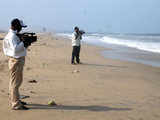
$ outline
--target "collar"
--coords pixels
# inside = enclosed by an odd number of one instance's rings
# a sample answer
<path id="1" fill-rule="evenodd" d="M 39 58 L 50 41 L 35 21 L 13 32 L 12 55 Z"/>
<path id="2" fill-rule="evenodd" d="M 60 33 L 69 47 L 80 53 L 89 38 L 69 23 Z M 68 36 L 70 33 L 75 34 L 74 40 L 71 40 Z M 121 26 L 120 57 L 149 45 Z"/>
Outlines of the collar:
<path id="1" fill-rule="evenodd" d="M 15 30 L 10 29 L 9 32 L 11 32 L 15 34 L 17 34 L 17 30 L 13 31 Z"/>

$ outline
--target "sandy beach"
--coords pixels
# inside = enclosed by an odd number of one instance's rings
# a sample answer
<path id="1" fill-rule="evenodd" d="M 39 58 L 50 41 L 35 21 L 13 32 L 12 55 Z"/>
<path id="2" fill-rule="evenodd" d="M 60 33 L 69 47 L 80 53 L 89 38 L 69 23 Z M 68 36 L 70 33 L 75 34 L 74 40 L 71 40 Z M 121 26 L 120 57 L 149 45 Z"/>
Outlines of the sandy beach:
<path id="1" fill-rule="evenodd" d="M 100 55 L 100 51 L 107 50 L 106 48 L 99 47 L 83 44 L 80 57 L 83 64 L 77 65 L 71 65 L 70 63 L 72 47 L 71 46 L 71 41 L 64 38 L 49 34 L 40 33 L 38 36 L 38 42 L 34 43 L 28 50 L 24 72 L 24 81 L 20 91 L 21 95 L 31 96 L 23 100 L 30 104 L 26 106 L 32 109 L 26 111 L 16 111 L 10 110 L 8 103 L 8 90 L 9 78 L 7 62 L 7 57 L 4 56 L 2 50 L 2 40 L 0 40 L 0 111 L 0 119 L 3 120 L 160 120 L 160 68 L 131 62 L 126 62 L 117 60 L 107 59 Z M 59 106 L 47 106 L 49 100 L 54 100 Z M 30 83 L 31 79 L 37 81 L 37 83 Z M 4 36 L 1 34 L 0 38 Z"/>

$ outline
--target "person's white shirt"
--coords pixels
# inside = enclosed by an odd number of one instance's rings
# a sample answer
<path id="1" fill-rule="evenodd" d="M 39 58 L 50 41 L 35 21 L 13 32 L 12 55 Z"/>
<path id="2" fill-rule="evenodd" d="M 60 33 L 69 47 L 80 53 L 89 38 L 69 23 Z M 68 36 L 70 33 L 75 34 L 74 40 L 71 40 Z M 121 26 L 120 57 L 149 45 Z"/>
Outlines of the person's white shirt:
<path id="1" fill-rule="evenodd" d="M 80 46 L 81 44 L 81 39 L 82 39 L 81 35 L 77 35 L 79 36 L 76 38 L 77 34 L 76 32 L 73 32 L 72 37 L 72 46 Z"/>
<path id="2" fill-rule="evenodd" d="M 10 29 L 8 33 L 5 37 L 3 41 L 3 50 L 5 55 L 11 57 L 15 58 L 19 58 L 25 56 L 26 56 L 26 48 L 24 47 L 24 43 L 21 41 L 20 40 L 18 36 L 16 35 L 17 31 L 15 31 L 11 29 Z"/>

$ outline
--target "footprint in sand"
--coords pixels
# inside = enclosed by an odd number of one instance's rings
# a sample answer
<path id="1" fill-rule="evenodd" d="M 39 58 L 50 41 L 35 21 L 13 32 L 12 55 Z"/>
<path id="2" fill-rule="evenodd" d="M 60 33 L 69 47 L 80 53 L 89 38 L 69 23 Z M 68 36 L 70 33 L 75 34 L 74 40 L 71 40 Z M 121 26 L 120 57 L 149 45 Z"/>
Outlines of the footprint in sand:
<path id="1" fill-rule="evenodd" d="M 26 68 L 27 72 L 28 71 L 32 69 L 29 67 Z"/>
<path id="2" fill-rule="evenodd" d="M 8 60 L 3 60 L 5 61 L 0 61 L 0 71 L 4 71 L 4 70 L 7 66 L 6 65 L 8 62 Z"/>
<path id="3" fill-rule="evenodd" d="M 0 64 L 0 71 L 3 71 L 4 69 L 4 65 L 2 64 Z"/>
<path id="4" fill-rule="evenodd" d="M 1 94 L 2 93 L 6 92 L 4 90 L 0 90 Z"/>

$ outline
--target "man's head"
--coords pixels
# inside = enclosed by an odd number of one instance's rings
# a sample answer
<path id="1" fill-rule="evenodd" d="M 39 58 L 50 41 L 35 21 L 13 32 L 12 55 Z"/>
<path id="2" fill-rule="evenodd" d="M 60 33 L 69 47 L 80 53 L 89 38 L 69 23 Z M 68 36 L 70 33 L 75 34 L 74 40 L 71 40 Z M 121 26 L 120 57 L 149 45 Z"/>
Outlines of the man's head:
<path id="1" fill-rule="evenodd" d="M 16 18 L 17 19 L 13 19 L 11 22 L 11 29 L 16 30 L 18 31 L 16 32 L 20 32 L 22 29 L 22 27 L 28 27 L 22 23 L 24 22 L 20 20 Z"/>
<path id="2" fill-rule="evenodd" d="M 76 26 L 74 29 L 75 32 L 79 32 L 79 28 Z"/>

